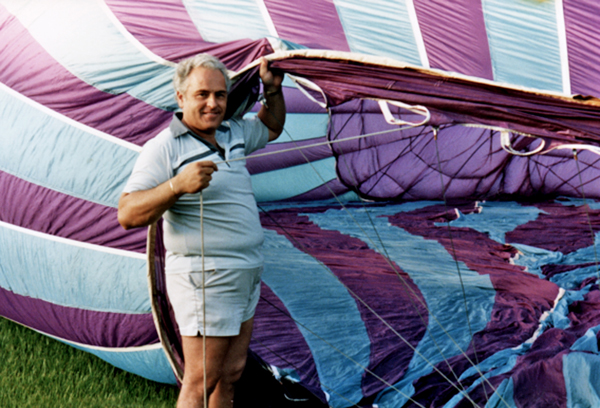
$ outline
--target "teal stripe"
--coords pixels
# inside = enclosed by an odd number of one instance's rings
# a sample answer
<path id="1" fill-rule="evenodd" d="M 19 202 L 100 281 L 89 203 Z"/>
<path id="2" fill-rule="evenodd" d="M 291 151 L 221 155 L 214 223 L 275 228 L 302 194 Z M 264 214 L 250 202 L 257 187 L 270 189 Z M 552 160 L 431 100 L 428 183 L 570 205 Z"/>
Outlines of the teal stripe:
<path id="1" fill-rule="evenodd" d="M 120 195 L 139 153 L 101 138 L 44 113 L 35 107 L 8 93 L 0 87 L 0 154 L 0 170 L 33 183 L 70 195 L 107 206 L 116 207 Z"/>
<path id="2" fill-rule="evenodd" d="M 44 48 L 51 56 L 72 73 L 87 83 L 107 92 L 118 94 L 126 92 L 137 98 L 162 109 L 173 110 L 177 107 L 171 82 L 174 71 L 173 66 L 164 65 L 146 49 L 123 34 L 109 17 L 110 11 L 98 1 L 62 0 L 60 2 L 40 1 L 3 0 L 2 4 L 26 26 L 29 32 Z"/>
<path id="3" fill-rule="evenodd" d="M 17 294 L 43 300 L 57 305 L 104 312 L 127 313 L 148 313 L 151 309 L 148 293 L 145 260 L 73 245 L 63 241 L 57 241 L 10 228 L 5 225 L 0 224 L 0 282 L 0 287 Z"/>
<path id="4" fill-rule="evenodd" d="M 114 366 L 126 371 L 140 376 L 153 381 L 168 384 L 177 384 L 176 378 L 162 348 L 160 347 L 150 349 L 146 348 L 133 351 L 129 349 L 99 349 L 86 347 L 82 345 L 60 340 L 65 343 L 76 348 L 90 353 Z"/>
<path id="5" fill-rule="evenodd" d="M 543 211 L 533 206 L 523 206 L 515 202 L 482 202 L 478 204 L 480 211 L 475 213 L 467 214 L 462 214 L 455 220 L 451 221 L 451 226 L 462 228 L 469 228 L 487 235 L 492 239 L 500 243 L 505 243 L 505 234 L 514 230 L 519 226 L 535 220 Z M 441 223 L 435 225 L 442 225 Z"/>
<path id="6" fill-rule="evenodd" d="M 276 201 L 294 197 L 312 190 L 336 178 L 335 165 L 335 158 L 332 157 L 325 159 L 288 168 L 252 175 L 252 179 L 253 188 L 257 202 Z"/>
<path id="7" fill-rule="evenodd" d="M 350 49 L 354 52 L 393 58 L 408 63 L 420 66 L 422 64 L 408 11 L 406 1 L 391 1 L 376 0 L 367 2 L 363 0 L 334 0 Z"/>
<path id="8" fill-rule="evenodd" d="M 237 40 L 241 38 L 247 38 L 255 40 L 271 35 L 269 31 L 256 1 L 252 0 L 220 1 L 182 0 L 192 20 L 196 26 L 203 39 L 210 42 L 219 43 Z"/>
<path id="9" fill-rule="evenodd" d="M 494 75 L 494 80 L 507 83 L 549 91 L 562 91 L 562 71 L 555 5 L 555 1 L 489 0 L 483 0 L 482 4 L 487 32 Z"/>
<path id="10" fill-rule="evenodd" d="M 435 365 L 447 359 L 460 354 L 460 350 L 454 343 L 459 344 L 462 350 L 466 350 L 471 340 L 468 330 L 461 285 L 456 268 L 456 262 L 442 245 L 434 241 L 412 235 L 400 228 L 391 226 L 385 216 L 402 211 L 410 211 L 433 204 L 426 202 L 420 202 L 365 209 L 345 209 L 351 214 L 352 218 L 339 210 L 330 210 L 324 213 L 309 215 L 310 220 L 322 228 L 334 230 L 360 239 L 372 248 L 381 252 L 380 241 L 385 243 L 385 254 L 404 271 L 408 274 L 421 291 L 429 310 L 429 320 L 428 331 L 417 347 L 419 354 L 415 354 L 402 380 L 395 386 L 407 395 L 414 394 L 413 381 L 431 372 L 432 368 L 423 358 Z M 486 327 L 494 303 L 495 291 L 487 275 L 481 275 L 459 262 L 464 287 L 469 305 L 469 321 L 474 333 Z M 380 397 L 381 406 L 402 406 L 408 399 L 392 389 Z M 453 343 L 444 332 L 440 324 L 450 333 L 454 341 Z M 443 345 L 443 357 L 435 344 Z M 372 230 L 360 228 L 371 225 L 377 234 Z M 438 323 L 431 317 L 436 316 Z M 365 234 L 370 234 L 370 240 Z"/>
<path id="11" fill-rule="evenodd" d="M 329 118 L 328 114 L 312 113 L 287 113 L 283 132 L 276 141 L 269 143 L 271 144 L 282 143 L 287 143 L 295 141 L 299 141 L 323 137 L 327 135 L 327 131 Z M 248 117 L 256 116 L 256 113 L 250 113 L 245 116 Z"/>
<path id="12" fill-rule="evenodd" d="M 598 375 L 600 368 L 600 358 L 597 354 L 580 352 L 572 352 L 564 355 L 563 360 L 563 374 L 567 396 L 567 408 L 592 407 L 596 407 L 600 406 L 600 396 L 598 392 L 600 389 L 600 376 Z"/>
<path id="13" fill-rule="evenodd" d="M 347 290 L 330 271 L 310 256 L 297 249 L 284 237 L 270 230 L 265 230 L 265 243 L 263 247 L 265 256 L 265 269 L 262 279 L 282 301 L 294 319 L 303 324 L 298 326 L 311 350 L 324 391 L 331 396 L 329 403 L 332 407 L 348 407 L 348 400 L 357 403 L 362 397 L 361 380 L 364 370 L 360 366 L 368 367 L 370 352 L 370 341 L 355 300 L 350 295 Z M 354 363 L 347 358 L 342 353 L 355 360 L 359 365 Z M 316 336 L 326 339 L 328 344 Z M 340 351 L 335 351 L 332 346 Z"/>

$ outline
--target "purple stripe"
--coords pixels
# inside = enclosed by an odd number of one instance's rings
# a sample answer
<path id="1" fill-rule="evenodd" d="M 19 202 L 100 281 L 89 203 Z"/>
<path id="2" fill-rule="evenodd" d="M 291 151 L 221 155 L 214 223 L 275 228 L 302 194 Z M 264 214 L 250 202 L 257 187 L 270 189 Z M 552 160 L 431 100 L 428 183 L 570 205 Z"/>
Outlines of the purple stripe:
<path id="1" fill-rule="evenodd" d="M 470 269 L 482 275 L 488 275 L 496 292 L 494 305 L 490 315 L 490 320 L 484 329 L 474 334 L 472 342 L 466 352 L 472 361 L 476 361 L 475 350 L 479 362 L 498 351 L 519 345 L 532 336 L 538 326 L 539 319 L 543 312 L 551 308 L 558 292 L 558 286 L 528 273 L 523 272 L 523 268 L 509 263 L 508 259 L 516 255 L 516 250 L 492 240 L 487 235 L 468 228 L 452 228 L 451 237 L 446 225 L 438 226 L 434 225 L 456 217 L 454 208 L 448 210 L 442 205 L 436 205 L 410 212 L 397 214 L 388 218 L 391 224 L 403 229 L 412 234 L 440 242 L 452 257 L 463 263 Z M 448 390 L 450 396 L 454 389 L 439 374 L 435 372 L 421 378 L 416 385 L 424 388 L 416 393 L 416 399 L 425 406 L 430 406 L 431 398 L 442 395 Z M 472 365 L 461 355 L 448 360 L 457 376 Z M 438 368 L 449 378 L 454 378 L 446 362 L 438 364 Z M 457 207 L 462 213 L 473 212 L 473 204 Z M 465 381 L 464 385 L 468 385 L 473 378 Z"/>
<path id="2" fill-rule="evenodd" d="M 350 51 L 349 46 L 343 28 L 333 1 L 310 0 L 294 3 L 283 0 L 265 0 L 265 4 L 276 29 L 278 37 L 315 49 L 330 49 L 342 51 Z"/>
<path id="3" fill-rule="evenodd" d="M 117 209 L 97 204 L 36 185 L 0 171 L 0 190 L 11 194 L 0 194 L 0 220 L 10 224 L 48 234 L 78 241 L 136 252 L 145 253 L 146 237 L 146 228 L 141 228 L 126 232 L 117 222 Z"/>
<path id="4" fill-rule="evenodd" d="M 272 156 L 252 158 L 250 155 L 247 160 L 247 168 L 251 174 L 256 174 L 295 166 L 327 158 L 332 156 L 332 151 L 326 144 L 321 146 L 309 147 L 304 149 L 274 154 Z M 325 137 L 300 141 L 272 144 L 270 144 L 254 154 L 260 154 L 277 152 L 283 150 L 296 148 L 326 141 Z"/>
<path id="5" fill-rule="evenodd" d="M 68 71 L 49 55 L 41 45 L 36 42 L 18 20 L 8 13 L 6 9 L 0 5 L 0 25 L 2 29 L 2 40 L 0 44 L 0 81 L 16 91 L 57 112 L 86 125 L 133 143 L 141 145 L 168 125 L 172 114 L 154 107 L 136 99 L 127 94 L 113 95 L 102 92 L 80 80 Z"/>
<path id="6" fill-rule="evenodd" d="M 317 259 L 329 268 L 337 277 L 371 307 L 392 327 L 415 348 L 425 333 L 428 317 L 420 291 L 407 274 L 394 264 L 396 273 L 384 257 L 366 246 L 363 241 L 344 235 L 337 231 L 324 230 L 311 222 L 308 217 L 298 213 L 321 212 L 328 208 L 314 208 L 310 209 L 287 209 L 270 211 L 268 215 L 260 215 L 263 227 L 291 237 L 290 241 L 295 247 Z M 369 370 L 391 383 L 398 381 L 407 369 L 413 355 L 412 349 L 402 341 L 383 322 L 377 318 L 361 303 L 356 302 L 371 341 Z M 384 383 L 366 372 L 363 377 L 362 388 L 365 396 L 372 395 L 386 387 Z"/>
<path id="7" fill-rule="evenodd" d="M 306 201 L 327 200 L 332 199 L 348 192 L 350 190 L 345 186 L 337 179 L 328 182 L 323 185 L 316 188 L 307 192 L 296 196 L 284 201 Z"/>
<path id="8" fill-rule="evenodd" d="M 455 0 L 450 3 L 446 0 L 415 0 L 414 3 L 429 61 L 430 67 L 493 80 L 493 74 L 490 54 L 482 8 L 480 3 L 469 0 Z"/>
<path id="9" fill-rule="evenodd" d="M 594 210 L 583 206 L 579 207 L 565 206 L 559 203 L 542 203 L 533 205 L 543 211 L 536 219 L 520 226 L 505 235 L 506 243 L 518 243 L 562 253 L 565 255 L 594 245 L 595 236 L 600 230 L 600 210 Z"/>
<path id="10" fill-rule="evenodd" d="M 151 314 L 127 314 L 100 312 L 60 306 L 41 300 L 15 294 L 3 288 L 0 288 L 0 315 L 29 327 L 63 339 L 92 346 L 107 347 L 134 347 L 157 343 L 158 339 Z"/>
<path id="11" fill-rule="evenodd" d="M 301 377 L 303 384 L 322 399 L 324 398 L 315 364 L 310 350 L 303 336 L 284 305 L 268 286 L 263 283 L 261 287 L 261 298 L 257 306 L 254 321 L 253 339 L 250 346 L 265 361 L 280 368 L 295 370 Z"/>
<path id="12" fill-rule="evenodd" d="M 267 40 L 263 39 L 255 41 L 245 39 L 219 44 L 214 44 L 203 40 L 181 0 L 106 0 L 107 5 L 129 32 L 145 46 L 155 54 L 167 60 L 176 61 L 201 53 L 208 53 L 217 57 L 230 69 L 237 70 L 253 61 L 259 57 L 273 52 L 272 48 Z"/>
<path id="13" fill-rule="evenodd" d="M 565 21 L 571 85 L 571 92 L 576 94 L 600 96 L 600 55 L 598 45 L 600 41 L 600 3 L 596 0 L 563 0 L 563 5 Z"/>

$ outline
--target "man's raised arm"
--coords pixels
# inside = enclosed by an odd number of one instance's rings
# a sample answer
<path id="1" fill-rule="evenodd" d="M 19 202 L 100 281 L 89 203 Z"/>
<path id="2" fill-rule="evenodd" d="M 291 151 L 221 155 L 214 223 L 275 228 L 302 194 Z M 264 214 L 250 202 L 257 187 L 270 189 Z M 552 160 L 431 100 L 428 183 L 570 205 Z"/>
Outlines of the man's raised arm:
<path id="1" fill-rule="evenodd" d="M 282 90 L 283 75 L 274 73 L 269 69 L 267 59 L 262 58 L 260 68 L 260 76 L 263 83 L 264 95 L 267 104 L 262 106 L 258 114 L 259 119 L 269 128 L 269 141 L 275 140 L 282 133 L 286 114 L 286 108 Z"/>

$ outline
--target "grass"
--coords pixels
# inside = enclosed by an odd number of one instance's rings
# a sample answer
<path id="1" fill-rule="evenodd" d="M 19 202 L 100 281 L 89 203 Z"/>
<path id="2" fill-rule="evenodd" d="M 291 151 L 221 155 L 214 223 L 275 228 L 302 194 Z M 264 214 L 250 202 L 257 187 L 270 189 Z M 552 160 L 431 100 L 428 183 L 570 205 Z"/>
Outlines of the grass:
<path id="1" fill-rule="evenodd" d="M 90 354 L 73 348 L 6 319 L 0 316 L 0 404 L 3 408 L 88 407 L 174 407 L 179 389 L 175 386 L 157 383 L 119 369 Z"/>

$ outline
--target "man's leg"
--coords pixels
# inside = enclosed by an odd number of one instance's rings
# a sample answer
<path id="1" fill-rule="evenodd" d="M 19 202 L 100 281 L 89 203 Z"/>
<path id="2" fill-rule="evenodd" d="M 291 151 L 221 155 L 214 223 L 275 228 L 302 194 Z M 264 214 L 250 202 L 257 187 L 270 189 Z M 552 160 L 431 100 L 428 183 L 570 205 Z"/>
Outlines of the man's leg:
<path id="1" fill-rule="evenodd" d="M 253 325 L 253 317 L 245 322 L 242 323 L 239 335 L 232 338 L 225 358 L 221 377 L 214 391 L 211 396 L 209 403 L 210 408 L 233 408 L 234 387 L 234 383 L 239 380 L 245 367 L 248 349 L 251 338 Z"/>
<path id="2" fill-rule="evenodd" d="M 182 346 L 184 355 L 185 367 L 185 371 L 182 386 L 177 403 L 177 408 L 199 408 L 203 407 L 204 393 L 204 379 L 203 338 L 200 336 L 195 337 L 191 336 L 182 336 Z M 206 365 L 207 377 L 206 386 L 209 397 L 223 374 L 222 370 L 225 364 L 226 357 L 232 337 L 206 337 Z"/>

